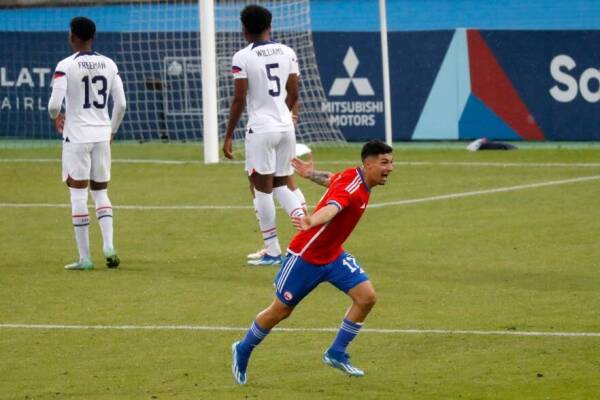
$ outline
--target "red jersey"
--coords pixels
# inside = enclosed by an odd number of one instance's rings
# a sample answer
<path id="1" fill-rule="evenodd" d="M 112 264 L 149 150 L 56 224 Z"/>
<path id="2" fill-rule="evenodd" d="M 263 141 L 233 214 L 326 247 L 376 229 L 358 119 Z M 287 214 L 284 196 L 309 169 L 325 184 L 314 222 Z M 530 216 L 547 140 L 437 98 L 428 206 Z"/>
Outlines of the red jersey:
<path id="1" fill-rule="evenodd" d="M 325 224 L 313 227 L 306 231 L 300 231 L 293 238 L 288 249 L 290 253 L 298 255 L 308 262 L 315 265 L 325 265 L 338 258 L 343 251 L 342 245 L 356 226 L 366 208 L 369 199 L 370 191 L 364 179 L 363 173 L 360 168 L 350 168 L 331 177 L 329 188 L 316 207 L 314 212 L 327 205 L 335 205 L 340 210 L 331 221 Z"/>

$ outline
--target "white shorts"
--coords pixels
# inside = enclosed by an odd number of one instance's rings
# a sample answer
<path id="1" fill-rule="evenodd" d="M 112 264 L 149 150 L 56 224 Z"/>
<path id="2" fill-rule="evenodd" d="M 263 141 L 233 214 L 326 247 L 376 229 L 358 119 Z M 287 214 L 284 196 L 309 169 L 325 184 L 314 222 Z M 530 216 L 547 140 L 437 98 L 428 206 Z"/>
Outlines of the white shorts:
<path id="1" fill-rule="evenodd" d="M 69 176 L 75 180 L 92 180 L 96 182 L 106 182 L 110 181 L 111 159 L 111 150 L 109 141 L 89 143 L 78 143 L 64 142 L 62 156 L 62 175 L 63 183 Z"/>
<path id="2" fill-rule="evenodd" d="M 266 133 L 246 132 L 245 149 L 245 168 L 249 176 L 256 172 L 262 175 L 273 174 L 278 177 L 293 175 L 293 169 L 290 162 L 295 156 L 296 148 L 294 129 L 289 131 Z"/>

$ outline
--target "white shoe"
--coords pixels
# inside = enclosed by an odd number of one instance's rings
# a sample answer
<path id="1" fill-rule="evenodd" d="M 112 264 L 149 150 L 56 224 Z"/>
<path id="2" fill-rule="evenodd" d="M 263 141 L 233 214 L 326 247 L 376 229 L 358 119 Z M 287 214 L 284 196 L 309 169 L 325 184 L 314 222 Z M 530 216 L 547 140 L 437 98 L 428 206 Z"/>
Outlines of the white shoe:
<path id="1" fill-rule="evenodd" d="M 260 259 L 254 260 L 248 260 L 247 264 L 249 265 L 256 266 L 266 266 L 277 265 L 281 264 L 282 260 L 282 259 L 281 255 L 276 256 L 272 256 L 268 254 L 264 254 Z"/>
<path id="2" fill-rule="evenodd" d="M 253 253 L 248 254 L 247 257 L 248 260 L 258 260 L 262 258 L 266 253 L 266 249 L 264 248 L 262 249 L 257 251 Z"/>
<path id="3" fill-rule="evenodd" d="M 94 265 L 91 261 L 87 260 L 80 260 L 66 265 L 63 267 L 67 270 L 90 270 L 94 269 Z"/>

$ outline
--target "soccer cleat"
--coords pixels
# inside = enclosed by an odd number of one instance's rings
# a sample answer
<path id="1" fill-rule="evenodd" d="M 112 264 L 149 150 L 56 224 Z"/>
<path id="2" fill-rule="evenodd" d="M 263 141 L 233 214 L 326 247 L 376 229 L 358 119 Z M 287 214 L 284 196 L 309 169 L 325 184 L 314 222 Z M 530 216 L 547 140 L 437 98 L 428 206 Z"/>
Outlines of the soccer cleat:
<path id="1" fill-rule="evenodd" d="M 261 258 L 254 260 L 250 260 L 248 261 L 248 265 L 255 266 L 268 266 L 281 264 L 282 260 L 282 259 L 281 255 L 275 256 L 267 255 L 269 254 L 264 254 Z"/>
<path id="2" fill-rule="evenodd" d="M 241 342 L 237 341 L 232 344 L 232 371 L 235 383 L 242 385 L 246 384 L 246 371 L 248 359 L 244 359 L 240 357 L 240 355 L 237 350 L 237 345 Z"/>
<path id="3" fill-rule="evenodd" d="M 106 260 L 106 266 L 109 268 L 116 268 L 120 265 L 120 260 L 114 249 L 104 249 L 103 253 L 104 253 Z"/>
<path id="4" fill-rule="evenodd" d="M 343 372 L 352 377 L 361 377 L 365 375 L 364 371 L 361 370 L 353 366 L 350 361 L 350 356 L 346 353 L 329 350 L 322 356 L 322 361 L 326 364 Z"/>
<path id="5" fill-rule="evenodd" d="M 251 253 L 247 255 L 247 259 L 252 260 L 256 260 L 262 258 L 266 253 L 266 249 L 263 248 L 263 249 L 257 251 L 253 253 Z"/>
<path id="6" fill-rule="evenodd" d="M 66 265 L 63 267 L 67 270 L 91 270 L 95 267 L 91 261 L 82 261 L 80 260 Z"/>

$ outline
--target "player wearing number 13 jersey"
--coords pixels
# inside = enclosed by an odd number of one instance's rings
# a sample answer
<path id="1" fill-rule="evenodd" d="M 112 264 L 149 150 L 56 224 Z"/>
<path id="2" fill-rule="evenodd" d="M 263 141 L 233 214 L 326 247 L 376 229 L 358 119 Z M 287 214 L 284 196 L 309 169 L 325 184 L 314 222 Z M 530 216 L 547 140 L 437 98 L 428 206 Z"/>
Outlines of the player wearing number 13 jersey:
<path id="1" fill-rule="evenodd" d="M 365 144 L 361 152 L 362 166 L 348 169 L 338 174 L 315 171 L 311 159 L 307 163 L 297 158 L 291 162 L 301 176 L 328 187 L 327 191 L 317 206 L 313 214 L 309 216 L 292 217 L 293 223 L 299 231 L 290 244 L 288 252 L 274 281 L 275 298 L 271 305 L 259 313 L 243 339 L 232 345 L 233 360 L 232 367 L 235 383 L 246 384 L 246 370 L 252 351 L 280 321 L 288 317 L 299 302 L 322 282 L 328 282 L 348 295 L 353 302 L 346 314 L 333 342 L 322 358 L 323 362 L 351 376 L 359 377 L 364 375 L 363 371 L 353 366 L 346 351 L 347 347 L 359 332 L 363 323 L 376 301 L 375 291 L 368 277 L 355 258 L 341 247 L 360 219 L 367 205 L 371 188 L 377 185 L 384 185 L 393 169 L 392 148 L 384 143 L 374 140 Z"/>
<path id="2" fill-rule="evenodd" d="M 248 122 L 245 140 L 245 168 L 254 189 L 255 198 L 254 202 L 266 251 L 262 258 L 248 263 L 255 265 L 268 265 L 279 264 L 281 260 L 281 251 L 277 234 L 274 198 L 279 202 L 289 215 L 296 216 L 305 215 L 300 199 L 288 187 L 288 180 L 293 171 L 290 162 L 296 153 L 295 134 L 291 111 L 298 101 L 299 74 L 298 63 L 294 51 L 285 45 L 271 41 L 271 13 L 263 7 L 256 5 L 249 5 L 240 13 L 244 36 L 249 45 L 232 56 L 232 72 L 234 80 L 234 96 L 231 104 L 229 120 L 223 146 L 224 156 L 233 159 L 232 144 L 234 131 L 247 104 Z"/>
<path id="3" fill-rule="evenodd" d="M 52 93 L 47 108 L 56 128 L 63 135 L 63 152 L 62 157 L 63 179 L 69 187 L 72 207 L 72 218 L 79 255 L 79 259 L 74 263 L 66 265 L 65 269 L 88 270 L 94 268 L 90 256 L 88 227 L 89 219 L 87 206 L 88 190 L 88 181 L 96 207 L 96 214 L 103 237 L 103 249 L 107 266 L 111 268 L 117 267 L 120 262 L 113 245 L 113 221 L 112 206 L 107 193 L 107 189 L 110 178 L 111 154 L 110 143 L 122 120 L 125 110 L 125 97 L 122 82 L 116 65 L 112 60 L 93 51 L 92 46 L 95 33 L 95 23 L 86 17 L 75 17 L 70 24 L 70 42 L 75 53 L 59 62 L 54 73 L 52 83 Z M 108 96 L 113 98 L 112 118 L 109 117 Z M 60 112 L 65 99 L 65 115 Z"/>

